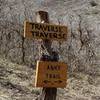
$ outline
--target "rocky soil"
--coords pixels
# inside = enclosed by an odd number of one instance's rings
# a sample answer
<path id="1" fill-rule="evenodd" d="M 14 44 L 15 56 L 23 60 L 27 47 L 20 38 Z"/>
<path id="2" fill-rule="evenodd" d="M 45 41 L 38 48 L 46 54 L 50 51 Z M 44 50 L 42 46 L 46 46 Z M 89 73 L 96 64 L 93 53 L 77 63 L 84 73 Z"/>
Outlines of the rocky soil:
<path id="1" fill-rule="evenodd" d="M 41 88 L 35 88 L 34 86 L 35 74 L 35 70 L 33 68 L 23 65 L 19 65 L 11 62 L 7 60 L 2 58 L 2 60 L 0 57 L 0 100 L 35 100 L 39 95 L 41 91 Z M 66 88 L 62 89 L 58 89 L 57 98 L 57 100 L 100 100 L 100 76 L 88 75 L 89 74 L 79 73 L 72 73 L 74 74 L 68 73 L 68 79 Z"/>
<path id="2" fill-rule="evenodd" d="M 68 85 L 63 89 L 58 89 L 58 91 L 57 100 L 100 100 L 100 0 L 0 0 L 0 100 L 34 100 L 39 95 L 41 90 L 40 88 L 38 89 L 34 87 L 35 67 L 36 60 L 38 59 L 38 49 L 39 42 L 36 40 L 30 40 L 22 37 L 23 31 L 23 26 L 24 20 L 28 20 L 32 22 L 35 22 L 35 12 L 41 10 L 47 11 L 49 13 L 50 23 L 64 25 L 68 26 L 68 33 L 67 40 L 63 42 L 62 41 L 58 42 L 57 41 L 53 41 L 52 46 L 53 50 L 57 52 L 58 52 L 60 61 L 64 61 L 68 66 Z"/>
<path id="3" fill-rule="evenodd" d="M 34 99 L 39 92 L 36 91 L 38 90 L 34 91 L 34 77 L 32 76 L 36 76 L 34 74 L 34 70 L 32 68 L 28 68 L 27 66 L 14 64 L 4 59 L 0 59 L 0 100 L 34 100 L 33 97 Z"/>

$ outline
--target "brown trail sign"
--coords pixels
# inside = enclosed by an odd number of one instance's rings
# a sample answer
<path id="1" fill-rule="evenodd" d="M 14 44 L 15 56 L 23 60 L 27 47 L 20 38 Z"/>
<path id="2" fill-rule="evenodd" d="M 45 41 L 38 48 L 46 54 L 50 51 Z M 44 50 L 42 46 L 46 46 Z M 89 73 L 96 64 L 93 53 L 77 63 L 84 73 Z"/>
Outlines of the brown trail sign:
<path id="1" fill-rule="evenodd" d="M 67 27 L 66 26 L 56 25 L 49 24 L 45 23 L 33 23 L 26 21 L 24 23 L 24 37 L 30 38 L 33 39 L 31 38 L 36 39 L 42 39 L 57 40 L 66 40 L 67 36 Z"/>
<path id="2" fill-rule="evenodd" d="M 59 60 L 58 53 L 57 53 L 54 51 L 52 51 L 51 44 L 52 44 L 51 40 L 65 40 L 67 37 L 67 27 L 65 26 L 58 25 L 54 25 L 48 24 L 49 22 L 49 17 L 47 12 L 43 11 L 39 11 L 37 12 L 36 13 L 36 21 L 39 23 L 34 23 L 28 22 L 26 21 L 24 25 L 24 37 L 32 39 L 42 39 L 42 45 L 41 43 L 40 48 L 42 52 L 39 57 L 40 58 L 37 64 L 37 70 L 36 74 L 37 74 L 36 78 L 36 82 L 35 83 L 37 87 L 43 87 L 42 91 L 40 95 L 36 100 L 56 100 L 57 88 L 58 87 L 65 87 L 66 85 L 66 77 L 67 71 L 66 73 L 67 67 L 64 63 L 58 62 L 57 61 Z"/>
<path id="3" fill-rule="evenodd" d="M 55 62 L 49 61 L 37 61 L 37 65 L 36 76 L 36 84 L 35 82 L 36 87 L 52 87 L 61 88 L 59 87 L 63 88 L 66 87 L 67 76 L 66 72 L 67 72 L 66 64 L 61 62 L 57 62 L 53 61 Z"/>

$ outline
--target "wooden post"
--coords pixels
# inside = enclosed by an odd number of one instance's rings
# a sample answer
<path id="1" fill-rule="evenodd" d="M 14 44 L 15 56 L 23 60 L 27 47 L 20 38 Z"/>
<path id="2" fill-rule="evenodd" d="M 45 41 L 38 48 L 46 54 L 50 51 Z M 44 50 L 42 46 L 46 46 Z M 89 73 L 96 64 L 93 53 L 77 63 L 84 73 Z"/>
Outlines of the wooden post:
<path id="1" fill-rule="evenodd" d="M 39 60 L 46 61 L 58 61 L 58 57 L 59 58 L 57 53 L 56 52 L 52 50 L 51 46 L 52 42 L 49 40 L 44 40 L 40 41 L 43 43 L 40 45 L 40 51 L 43 53 L 41 53 L 39 58 L 41 59 Z M 57 88 L 47 88 L 43 87 L 42 91 L 39 97 L 40 98 L 35 99 L 38 100 L 56 100 Z M 36 22 L 41 23 L 49 23 L 49 17 L 47 12 L 43 11 L 40 11 L 36 12 Z"/>

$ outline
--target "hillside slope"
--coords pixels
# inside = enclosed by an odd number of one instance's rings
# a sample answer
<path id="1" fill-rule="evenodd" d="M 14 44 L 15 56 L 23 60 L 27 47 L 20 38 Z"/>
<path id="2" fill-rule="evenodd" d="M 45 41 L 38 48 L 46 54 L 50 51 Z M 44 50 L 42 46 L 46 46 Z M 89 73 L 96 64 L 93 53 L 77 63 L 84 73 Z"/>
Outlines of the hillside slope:
<path id="1" fill-rule="evenodd" d="M 39 56 L 38 51 L 39 42 L 36 40 L 31 40 L 23 38 L 21 34 L 23 34 L 23 29 L 24 21 L 27 20 L 32 21 L 30 22 L 35 22 L 35 12 L 42 10 L 47 11 L 49 14 L 50 23 L 56 24 L 65 25 L 68 27 L 68 35 L 66 41 L 62 42 L 53 41 L 52 46 L 53 50 L 59 53 L 59 60 L 65 62 L 68 66 L 68 85 L 63 89 L 58 89 L 58 93 L 57 100 L 100 100 L 100 0 L 0 0 L 0 100 L 33 100 L 39 96 L 41 89 L 39 88 L 34 88 L 35 68 L 35 63 Z"/>
<path id="2" fill-rule="evenodd" d="M 39 96 L 41 89 L 42 88 L 35 88 L 34 86 L 35 74 L 35 70 L 26 66 L 22 65 L 15 64 L 10 62 L 5 59 L 1 59 L 0 57 L 0 100 L 34 100 Z M 57 98 L 57 100 L 100 100 L 100 76 L 91 76 L 87 74 L 78 73 L 74 73 L 72 74 L 68 73 L 68 80 L 66 88 L 62 89 L 58 89 Z"/>

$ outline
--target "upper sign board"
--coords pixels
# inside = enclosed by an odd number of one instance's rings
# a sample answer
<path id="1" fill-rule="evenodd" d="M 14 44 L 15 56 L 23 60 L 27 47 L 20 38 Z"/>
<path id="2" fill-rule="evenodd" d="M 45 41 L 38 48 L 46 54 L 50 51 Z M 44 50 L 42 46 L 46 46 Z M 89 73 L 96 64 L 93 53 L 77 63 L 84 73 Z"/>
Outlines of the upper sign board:
<path id="1" fill-rule="evenodd" d="M 68 30 L 66 26 L 57 25 L 53 25 L 45 23 L 33 23 L 25 21 L 24 26 L 24 37 L 34 39 L 42 39 L 57 40 L 66 40 L 67 36 L 67 32 Z"/>
<path id="2" fill-rule="evenodd" d="M 38 61 L 37 64 L 36 77 L 35 86 L 38 87 L 51 87 L 62 88 L 66 87 L 67 73 L 67 68 L 66 64 L 62 63 L 63 62 L 58 62 L 44 61 Z"/>

